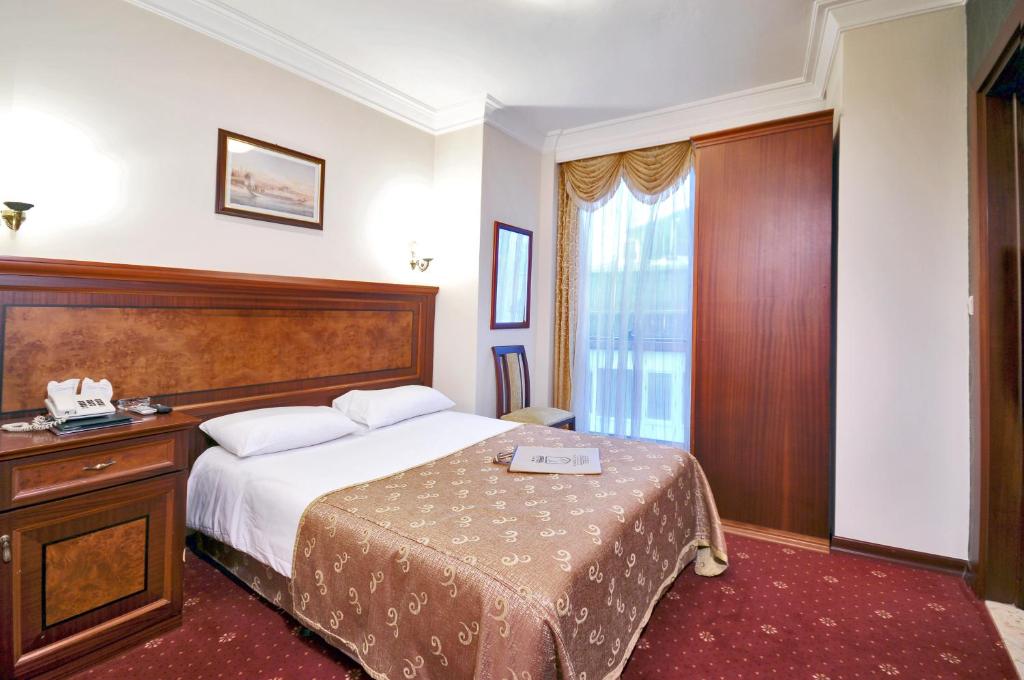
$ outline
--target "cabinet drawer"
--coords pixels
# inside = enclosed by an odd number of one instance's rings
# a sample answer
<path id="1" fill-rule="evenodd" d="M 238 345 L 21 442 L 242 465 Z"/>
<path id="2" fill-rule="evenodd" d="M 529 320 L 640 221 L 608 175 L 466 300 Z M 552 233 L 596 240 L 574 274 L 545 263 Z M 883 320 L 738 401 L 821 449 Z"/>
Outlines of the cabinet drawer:
<path id="1" fill-rule="evenodd" d="M 61 667 L 64 673 L 91 657 L 104 655 L 176 624 L 180 620 L 185 472 L 179 472 L 72 497 L 0 513 L 0 534 L 9 537 L 9 563 L 0 562 L 0 666 L 0 678 L 34 677 Z"/>
<path id="2" fill-rule="evenodd" d="M 176 447 L 174 434 L 170 434 L 135 440 L 125 443 L 86 447 L 74 452 L 66 452 L 6 462 L 4 507 L 16 507 L 68 496 L 129 481 L 148 477 L 183 468 L 181 447 Z"/>

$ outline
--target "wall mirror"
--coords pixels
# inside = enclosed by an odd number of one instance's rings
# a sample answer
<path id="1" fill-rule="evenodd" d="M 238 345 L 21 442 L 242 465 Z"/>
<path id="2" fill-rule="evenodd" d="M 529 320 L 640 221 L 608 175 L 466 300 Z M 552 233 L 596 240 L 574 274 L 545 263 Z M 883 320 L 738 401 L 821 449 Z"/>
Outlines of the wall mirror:
<path id="1" fill-rule="evenodd" d="M 492 272 L 491 329 L 528 328 L 530 311 L 530 284 L 532 268 L 532 231 L 495 221 Z"/>

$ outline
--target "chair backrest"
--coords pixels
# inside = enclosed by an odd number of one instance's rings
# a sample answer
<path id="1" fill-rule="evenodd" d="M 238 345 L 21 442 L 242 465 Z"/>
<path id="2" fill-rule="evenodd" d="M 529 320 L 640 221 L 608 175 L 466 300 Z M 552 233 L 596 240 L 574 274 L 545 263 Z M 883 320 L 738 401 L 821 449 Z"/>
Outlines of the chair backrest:
<path id="1" fill-rule="evenodd" d="M 496 416 L 499 418 L 511 412 L 530 405 L 530 385 L 528 365 L 524 346 L 520 345 L 491 347 L 495 363 L 496 385 Z"/>

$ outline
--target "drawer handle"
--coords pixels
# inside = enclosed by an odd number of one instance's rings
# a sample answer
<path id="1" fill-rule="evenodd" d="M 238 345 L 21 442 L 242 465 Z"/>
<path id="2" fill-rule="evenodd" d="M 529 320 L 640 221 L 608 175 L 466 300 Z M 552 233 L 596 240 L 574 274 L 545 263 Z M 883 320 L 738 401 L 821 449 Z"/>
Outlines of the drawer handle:
<path id="1" fill-rule="evenodd" d="M 0 559 L 4 563 L 10 563 L 12 558 L 10 539 L 9 535 L 0 536 Z"/>
<path id="2" fill-rule="evenodd" d="M 107 468 L 114 465 L 116 461 L 112 459 L 106 462 L 98 463 L 94 465 L 88 465 L 83 467 L 83 471 L 99 471 Z"/>

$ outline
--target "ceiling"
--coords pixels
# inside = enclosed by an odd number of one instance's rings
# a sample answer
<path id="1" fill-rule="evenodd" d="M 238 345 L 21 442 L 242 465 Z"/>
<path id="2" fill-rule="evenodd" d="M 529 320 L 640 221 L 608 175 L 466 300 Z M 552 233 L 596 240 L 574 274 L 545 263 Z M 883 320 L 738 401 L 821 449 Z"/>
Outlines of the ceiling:
<path id="1" fill-rule="evenodd" d="M 803 69 L 814 0 L 372 0 L 220 0 L 225 5 L 366 74 L 437 110 L 452 107 L 487 93 L 520 114 L 521 121 L 538 132 L 575 127 L 800 77 Z"/>
<path id="2" fill-rule="evenodd" d="M 292 0 L 126 0 L 276 64 L 426 131 L 439 134 L 485 121 L 538 148 L 544 140 L 595 137 L 614 147 L 625 134 L 634 146 L 646 129 L 648 145 L 677 138 L 682 122 L 722 121 L 725 113 L 740 111 L 763 115 L 822 105 L 826 84 L 840 34 L 845 30 L 963 4 L 962 0 Z"/>

